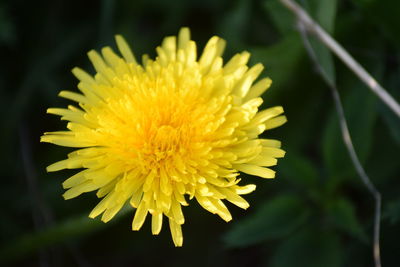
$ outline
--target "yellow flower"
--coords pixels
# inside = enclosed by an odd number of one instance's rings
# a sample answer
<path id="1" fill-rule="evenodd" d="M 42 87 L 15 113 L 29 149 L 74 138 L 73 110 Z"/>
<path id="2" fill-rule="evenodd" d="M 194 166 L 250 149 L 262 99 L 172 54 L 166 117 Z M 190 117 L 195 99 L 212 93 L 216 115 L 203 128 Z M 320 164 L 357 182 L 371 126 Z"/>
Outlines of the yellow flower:
<path id="1" fill-rule="evenodd" d="M 94 51 L 87 53 L 97 72 L 93 77 L 77 67 L 71 71 L 80 81 L 78 85 L 80 93 L 61 91 L 60 96 L 77 102 L 79 107 L 70 105 L 67 109 L 51 108 L 46 111 L 68 121 L 67 130 L 45 133 L 40 140 L 62 146 L 81 148 L 69 154 L 67 159 L 54 163 L 46 169 L 50 172 L 65 169 L 84 169 L 65 181 L 62 186 L 67 190 L 63 195 L 65 199 L 74 198 L 82 193 L 97 190 L 97 196 L 102 199 L 89 215 L 92 219 L 102 213 L 102 221 L 109 222 L 128 201 L 136 210 L 131 230 L 140 230 L 148 213 L 152 214 L 152 232 L 155 236 L 160 232 L 164 214 L 168 219 L 174 246 L 182 246 L 183 240 L 181 225 L 185 222 L 181 207 L 188 205 L 187 200 L 195 198 L 203 208 L 227 221 L 231 220 L 231 215 L 222 200 L 226 200 L 244 209 L 250 205 L 240 195 L 252 192 L 256 186 L 252 184 L 239 186 L 239 172 L 266 178 L 274 178 L 275 172 L 267 167 L 276 165 L 277 159 L 285 154 L 279 141 L 259 138 L 263 131 L 278 127 L 287 121 L 280 106 L 258 111 L 263 101 L 260 97 L 270 86 L 272 80 L 265 78 L 253 84 L 263 69 L 260 63 L 248 69 L 247 64 L 250 55 L 247 51 L 236 55 L 224 65 L 221 55 L 225 46 L 225 41 L 215 36 L 210 39 L 201 56 L 197 58 L 195 41 L 190 40 L 189 28 L 182 28 L 178 36 L 166 37 L 157 49 L 157 56 L 154 61 L 144 54 L 141 65 L 137 62 L 130 48 L 121 36 L 116 36 L 116 42 L 122 57 L 115 54 L 110 47 L 103 48 L 100 55 Z"/>

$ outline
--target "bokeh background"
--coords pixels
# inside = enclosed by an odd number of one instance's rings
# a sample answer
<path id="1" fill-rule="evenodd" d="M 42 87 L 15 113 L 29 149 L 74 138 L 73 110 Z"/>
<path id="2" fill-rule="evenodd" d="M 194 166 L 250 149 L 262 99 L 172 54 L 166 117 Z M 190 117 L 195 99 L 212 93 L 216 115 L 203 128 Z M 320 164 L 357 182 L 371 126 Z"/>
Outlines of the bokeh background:
<path id="1" fill-rule="evenodd" d="M 270 266 L 274 267 L 299 266 L 373 266 L 371 240 L 374 206 L 373 199 L 356 175 L 341 138 L 337 117 L 329 90 L 308 57 L 295 26 L 293 16 L 276 0 L 169 0 L 128 0 L 116 1 L 38 0 L 34 1 L 2 0 L 0 4 L 0 72 L 1 181 L 0 188 L 0 266 Z M 43 131 L 64 129 L 65 125 L 57 116 L 45 115 L 46 108 L 66 106 L 69 102 L 56 96 L 61 89 L 76 91 L 77 82 L 69 71 L 76 65 L 93 72 L 86 54 L 92 48 L 98 49 L 107 45 L 115 47 L 113 35 L 119 33 L 125 36 L 138 56 L 144 53 L 154 56 L 156 47 L 165 35 L 175 35 L 181 26 L 190 26 L 193 37 L 201 49 L 212 35 L 218 35 L 227 40 L 226 60 L 235 53 L 245 50 L 252 52 L 251 65 L 261 61 L 266 67 L 264 75 L 273 78 L 273 87 L 264 94 L 264 107 L 283 105 L 289 121 L 285 125 L 266 134 L 269 138 L 281 139 L 287 154 L 277 167 L 277 178 L 271 181 L 243 175 L 243 181 L 257 184 L 257 191 L 246 197 L 252 205 L 246 212 L 230 205 L 234 220 L 228 224 L 202 209 L 193 201 L 185 209 L 184 248 L 174 248 L 167 225 L 158 237 L 151 236 L 149 220 L 140 232 L 129 231 L 134 211 L 129 210 L 106 224 L 87 218 L 88 213 L 98 200 L 93 192 L 69 201 L 63 201 L 61 182 L 74 172 L 45 173 L 46 166 L 65 157 L 72 150 L 38 142 Z M 381 243 L 383 266 L 399 266 L 400 206 L 400 120 L 386 107 L 340 62 L 332 57 L 323 46 L 312 40 L 318 56 L 330 75 L 336 79 L 356 151 L 372 181 L 383 195 Z M 400 0 L 298 0 L 302 5 L 400 102 L 400 25 L 399 20 Z"/>

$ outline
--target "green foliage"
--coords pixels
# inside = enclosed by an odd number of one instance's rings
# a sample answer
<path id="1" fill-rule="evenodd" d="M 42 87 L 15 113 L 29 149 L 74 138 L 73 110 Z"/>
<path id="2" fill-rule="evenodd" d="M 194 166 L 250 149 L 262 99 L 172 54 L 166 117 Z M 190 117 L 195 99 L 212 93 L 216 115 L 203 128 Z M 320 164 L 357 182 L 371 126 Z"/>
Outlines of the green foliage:
<path id="1" fill-rule="evenodd" d="M 0 45 L 4 44 L 9 45 L 10 45 L 15 42 L 15 27 L 13 22 L 9 16 L 5 6 L 4 4 L 0 3 Z"/>
<path id="2" fill-rule="evenodd" d="M 68 219 L 63 222 L 34 233 L 30 233 L 23 236 L 13 242 L 8 243 L 7 245 L 0 248 L 0 262 L 8 262 L 30 254 L 31 253 L 41 250 L 45 247 L 52 246 L 64 241 L 68 241 L 74 238 L 81 237 L 96 232 L 113 224 L 126 214 L 129 209 L 128 207 L 124 207 L 119 213 L 114 220 L 112 220 L 109 224 L 105 224 L 98 220 L 89 219 L 87 215 L 83 215 Z"/>
<path id="3" fill-rule="evenodd" d="M 266 62 L 266 70 L 269 77 L 274 77 L 273 84 L 274 88 L 276 83 L 278 87 L 282 86 L 289 81 L 285 78 L 289 75 L 293 74 L 301 57 L 302 50 L 300 37 L 295 33 L 291 33 L 293 34 L 288 35 L 278 43 L 267 47 L 260 47 L 249 49 L 253 56 L 252 61 L 255 58 L 262 60 L 262 62 Z M 276 57 L 279 53 L 280 57 Z M 278 93 L 275 90 L 274 94 Z M 285 70 L 284 72 L 281 70 Z"/>
<path id="4" fill-rule="evenodd" d="M 59 242 L 68 240 L 72 238 L 82 236 L 90 232 L 94 232 L 104 227 L 106 225 L 96 220 L 88 220 L 88 216 L 81 216 L 75 219 L 69 219 L 53 227 L 47 229 L 38 233 L 34 233 L 28 234 L 0 249 L 0 262 L 8 262 L 30 254 L 31 253 L 39 250 L 44 247 L 50 246 L 59 243 Z"/>
<path id="5" fill-rule="evenodd" d="M 308 3 L 309 8 L 308 9 L 311 15 L 321 26 L 324 30 L 333 35 L 334 31 L 334 24 L 336 15 L 337 1 L 335 0 L 310 0 L 304 2 Z M 333 57 L 329 49 L 323 44 L 315 37 L 311 36 L 309 39 L 310 44 L 314 52 L 318 62 L 323 70 L 323 74 L 326 80 L 331 84 L 336 84 L 336 75 L 334 66 Z"/>
<path id="6" fill-rule="evenodd" d="M 241 0 L 240 1 L 236 1 L 235 5 L 228 11 L 226 15 L 221 22 L 217 30 L 222 33 L 224 37 L 230 40 L 236 47 L 240 47 L 243 45 L 240 45 L 246 34 L 246 31 L 248 27 L 248 22 L 250 11 L 251 5 L 251 1 Z"/>
<path id="7" fill-rule="evenodd" d="M 400 143 L 400 124 L 398 123 L 398 119 L 396 115 L 387 107 L 383 105 L 381 105 L 380 108 L 381 113 L 387 128 L 389 129 L 389 131 L 393 138 L 395 142 L 399 145 Z"/>
<path id="8" fill-rule="evenodd" d="M 384 212 L 384 217 L 389 219 L 390 223 L 395 224 L 399 223 L 400 221 L 400 199 L 395 199 L 397 200 L 394 200 L 389 203 L 388 204 L 386 209 Z"/>
<path id="9" fill-rule="evenodd" d="M 293 195 L 284 195 L 269 200 L 266 202 L 261 204 L 260 208 L 251 215 L 237 223 L 225 236 L 225 240 L 229 247 L 243 247 L 256 244 L 264 241 L 285 238 L 303 224 L 308 216 L 308 211 L 301 199 Z"/>
<path id="10" fill-rule="evenodd" d="M 299 188 L 310 191 L 315 190 L 320 190 L 315 187 L 319 184 L 318 183 L 320 177 L 318 171 L 311 161 L 304 157 L 302 157 L 295 152 L 290 150 L 289 149 L 284 161 L 279 165 L 279 170 L 282 176 L 283 176 L 290 182 Z"/>
<path id="11" fill-rule="evenodd" d="M 305 228 L 282 242 L 280 246 L 277 247 L 277 250 L 271 260 L 271 267 L 278 267 L 305 266 L 312 267 L 318 267 L 322 266 L 327 267 L 337 267 L 342 266 L 342 251 L 338 236 L 332 232 L 320 229 Z"/>
<path id="12" fill-rule="evenodd" d="M 292 13 L 279 2 L 279 0 L 271 0 L 269 1 L 265 1 L 263 2 L 264 10 L 265 8 L 267 14 L 270 15 L 274 23 L 274 25 L 278 30 L 281 34 L 289 34 L 287 33 L 293 32 L 294 28 L 293 27 L 295 23 L 295 19 Z"/>
<path id="13" fill-rule="evenodd" d="M 1 1 L 0 6 L 0 56 L 2 63 L 0 74 L 0 139 L 2 151 L 0 159 L 2 218 L 0 225 L 0 266 L 34 266 L 38 265 L 61 266 L 89 265 L 94 266 L 149 266 L 157 265 L 190 266 L 361 266 L 372 265 L 371 244 L 374 202 L 355 173 L 342 139 L 332 99 L 326 84 L 308 56 L 296 27 L 296 18 L 277 0 L 165 1 L 161 0 L 117 1 Z M 63 158 L 68 151 L 37 143 L 41 133 L 65 127 L 56 119 L 45 115 L 46 108 L 70 103 L 55 97 L 60 90 L 76 90 L 76 81 L 69 72 L 75 65 L 91 70 L 85 52 L 108 45 L 114 46 L 113 34 L 121 33 L 130 42 L 138 58 L 144 53 L 154 55 L 154 49 L 165 35 L 176 34 L 181 26 L 189 26 L 200 50 L 207 40 L 215 34 L 227 39 L 226 61 L 232 54 L 245 50 L 251 51 L 251 65 L 260 62 L 265 66 L 264 75 L 273 79 L 273 86 L 264 95 L 264 107 L 283 105 L 289 122 L 281 128 L 267 132 L 264 137 L 280 139 L 287 154 L 277 165 L 277 178 L 269 181 L 243 176 L 240 184 L 255 183 L 258 190 L 246 197 L 252 206 L 244 212 L 232 207 L 234 220 L 228 225 L 211 215 L 198 210 L 195 204 L 185 208 L 184 247 L 178 250 L 171 246 L 167 222 L 159 238 L 151 237 L 149 228 L 139 232 L 129 232 L 132 209 L 129 216 L 120 216 L 121 220 L 104 224 L 81 215 L 88 213 L 98 200 L 90 197 L 67 201 L 61 199 L 61 182 L 72 173 L 45 174 L 45 166 Z M 371 178 L 383 195 L 382 246 L 383 266 L 396 266 L 398 245 L 397 235 L 400 221 L 399 176 L 400 120 L 312 35 L 309 39 L 318 61 L 326 73 L 326 79 L 338 87 L 356 152 Z M 398 20 L 399 0 L 298 0 L 300 4 L 362 64 L 399 102 L 400 74 L 400 24 Z"/>
<path id="14" fill-rule="evenodd" d="M 336 199 L 329 208 L 328 212 L 331 217 L 334 224 L 338 229 L 343 231 L 352 236 L 366 242 L 368 238 L 362 226 L 356 216 L 354 204 L 347 199 L 342 197 Z"/>
<path id="15" fill-rule="evenodd" d="M 370 153 L 373 139 L 373 129 L 375 125 L 377 117 L 376 103 L 377 99 L 372 93 L 368 91 L 366 87 L 354 82 L 347 87 L 349 91 L 343 103 L 347 122 L 356 152 L 361 162 L 364 164 Z M 337 179 L 347 175 L 354 170 L 344 144 L 339 126 L 338 117 L 333 106 L 325 130 L 323 141 L 323 153 L 326 166 L 331 176 Z"/>
<path id="16" fill-rule="evenodd" d="M 372 24 L 376 27 L 388 38 L 398 47 L 400 47 L 400 28 L 398 22 L 398 10 L 400 10 L 400 1 L 384 0 L 352 0 L 356 6 L 360 8 L 362 13 L 365 17 L 370 25 L 367 26 L 373 27 Z"/>
<path id="17" fill-rule="evenodd" d="M 379 103 L 378 110 L 386 126 L 389 130 L 389 132 L 396 143 L 400 146 L 400 123 L 398 123 L 398 119 L 396 115 L 386 106 Z M 396 90 L 396 86 L 400 83 L 400 70 L 395 70 L 397 71 L 390 72 L 388 75 L 385 86 L 389 89 L 390 94 L 399 99 L 400 95 L 400 91 Z M 398 61 L 399 55 L 394 56 Z"/>

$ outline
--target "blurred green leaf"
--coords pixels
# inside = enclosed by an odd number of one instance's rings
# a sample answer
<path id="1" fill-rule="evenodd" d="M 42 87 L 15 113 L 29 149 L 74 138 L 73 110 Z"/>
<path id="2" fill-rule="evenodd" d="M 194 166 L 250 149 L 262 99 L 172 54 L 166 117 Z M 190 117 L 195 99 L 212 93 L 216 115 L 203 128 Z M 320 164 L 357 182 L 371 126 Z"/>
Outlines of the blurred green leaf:
<path id="1" fill-rule="evenodd" d="M 0 50 L 3 68 L 0 72 L 0 100 L 3 112 L 2 129 L 2 189 L 1 200 L 7 204 L 2 213 L 0 237 L 3 251 L 13 257 L 5 266 L 43 265 L 52 266 L 116 266 L 132 262 L 139 266 L 185 266 L 189 264 L 197 266 L 264 266 L 278 265 L 295 266 L 329 266 L 332 261 L 336 265 L 358 267 L 373 265 L 371 248 L 356 239 L 357 223 L 362 225 L 358 228 L 371 230 L 371 199 L 358 179 L 340 182 L 340 187 L 329 186 L 334 175 L 353 174 L 353 169 L 342 141 L 332 100 L 323 82 L 314 71 L 295 26 L 295 17 L 277 0 L 220 0 L 185 1 L 181 0 L 119 1 L 103 0 L 94 5 L 89 1 L 81 1 L 79 7 L 71 1 L 0 1 Z M 169 231 L 163 231 L 158 238 L 151 237 L 150 223 L 132 239 L 128 229 L 119 226 L 105 230 L 114 220 L 107 224 L 94 222 L 84 216 L 80 224 L 63 227 L 64 222 L 42 232 L 34 233 L 28 196 L 17 141 L 13 135 L 22 118 L 32 131 L 31 141 L 36 171 L 43 173 L 46 164 L 71 151 L 66 148 L 54 148 L 37 142 L 44 130 L 57 129 L 64 126 L 56 118 L 47 119 L 44 112 L 48 105 L 57 106 L 61 100 L 55 100 L 57 88 L 75 90 L 76 81 L 68 71 L 74 66 L 81 66 L 93 75 L 93 69 L 85 55 L 87 50 L 105 45 L 116 45 L 107 39 L 116 32 L 124 35 L 138 58 L 145 52 L 155 57 L 154 49 L 165 36 L 175 34 L 181 26 L 189 26 L 200 51 L 209 38 L 215 34 L 227 39 L 228 43 L 224 60 L 228 60 L 231 54 L 246 50 L 253 51 L 250 65 L 261 62 L 266 66 L 265 74 L 271 77 L 273 85 L 265 95 L 263 108 L 282 104 L 289 121 L 285 126 L 264 133 L 263 137 L 281 139 L 287 154 L 277 165 L 277 179 L 268 183 L 258 182 L 258 192 L 245 197 L 254 203 L 243 219 L 251 218 L 256 228 L 251 235 L 267 232 L 266 237 L 280 236 L 272 240 L 239 249 L 224 249 L 224 242 L 214 242 L 226 226 L 211 215 L 206 216 L 192 205 L 185 210 L 184 245 L 180 250 L 173 248 Z M 349 124 L 352 137 L 359 140 L 355 142 L 357 152 L 366 153 L 364 167 L 383 195 L 384 217 L 382 224 L 382 260 L 384 266 L 397 266 L 399 209 L 398 198 L 399 178 L 398 147 L 391 135 L 398 141 L 399 123 L 383 110 L 371 127 L 364 126 L 375 106 L 365 100 L 365 94 L 371 94 L 342 63 L 332 64 L 329 53 L 314 46 L 319 60 L 326 69 L 335 68 L 338 87 L 344 100 L 352 99 L 346 107 L 346 115 L 359 109 Z M 400 0 L 353 0 L 347 1 L 297 0 L 327 30 L 369 71 L 380 64 L 384 75 L 376 77 L 394 97 L 398 97 L 400 37 L 397 16 Z M 38 185 L 44 200 L 56 218 L 74 219 L 66 214 L 88 212 L 95 200 L 94 196 L 66 205 L 60 197 L 60 180 L 68 174 L 60 173 L 58 178 L 38 175 Z M 256 213 L 278 196 L 294 193 L 288 191 L 295 191 L 299 196 L 295 207 L 274 209 L 276 216 L 257 219 Z M 51 262 L 39 263 L 41 251 L 48 253 Z M 309 215 L 291 231 L 301 214 L 308 211 Z M 341 247 L 348 257 L 341 262 Z M 304 230 L 303 239 L 298 231 L 307 226 L 309 230 Z M 245 230 L 237 238 L 248 238 Z M 332 132 L 329 141 L 325 137 L 328 130 Z M 339 249 L 337 244 L 340 237 L 344 239 Z M 326 155 L 329 151 L 330 155 L 328 167 Z M 349 83 L 349 76 L 358 81 Z M 199 251 L 203 251 L 204 257 L 198 257 Z M 236 229 L 237 225 L 235 221 L 230 225 Z M 356 203 L 357 215 L 352 206 Z M 393 76 L 393 84 L 387 81 Z M 256 178 L 243 176 L 251 180 Z"/>
<path id="2" fill-rule="evenodd" d="M 392 110 L 388 108 L 385 104 L 381 104 L 379 105 L 379 109 L 381 116 L 382 116 L 385 123 L 388 128 L 390 133 L 393 138 L 394 141 L 399 145 L 400 145 L 400 126 L 399 117 L 394 114 Z"/>
<path id="3" fill-rule="evenodd" d="M 308 2 L 309 10 L 311 14 L 318 22 L 328 33 L 333 33 L 334 27 L 337 8 L 337 0 L 307 0 L 306 2 L 307 4 Z"/>
<path id="4" fill-rule="evenodd" d="M 0 44 L 4 44 L 9 45 L 13 44 L 16 40 L 16 35 L 14 22 L 12 20 L 5 5 L 2 3 L 0 3 Z"/>
<path id="5" fill-rule="evenodd" d="M 253 214 L 236 223 L 230 231 L 225 235 L 224 240 L 228 247 L 244 247 L 272 239 L 283 238 L 292 232 L 305 222 L 309 214 L 301 199 L 294 195 L 290 195 L 286 194 L 267 201 Z"/>
<path id="6" fill-rule="evenodd" d="M 337 0 L 309 0 L 306 1 L 310 14 L 328 33 L 333 34 L 334 24 L 336 14 Z M 331 84 L 336 84 L 336 73 L 332 54 L 329 49 L 316 38 L 312 35 L 310 35 L 309 40 L 312 47 L 319 63 L 324 71 L 325 77 L 329 82 Z"/>
<path id="7" fill-rule="evenodd" d="M 397 224 L 400 220 L 400 197 L 399 199 L 393 200 L 387 204 L 385 208 L 383 217 L 386 218 L 388 218 L 391 223 L 393 224 Z"/>
<path id="8" fill-rule="evenodd" d="M 323 44 L 318 40 L 317 41 L 314 37 L 310 37 L 309 40 L 311 47 L 312 47 L 318 61 L 318 62 L 324 71 L 324 75 L 326 80 L 328 80 L 330 84 L 336 84 L 336 73 L 334 65 L 333 57 L 329 49 Z"/>
<path id="9" fill-rule="evenodd" d="M 342 252 L 338 238 L 333 232 L 316 229 L 307 228 L 307 229 L 298 232 L 282 242 L 278 247 L 272 258 L 270 266 L 275 267 L 291 267 L 296 266 L 319 267 L 335 267 L 342 266 Z"/>
<path id="10" fill-rule="evenodd" d="M 373 138 L 373 129 L 377 118 L 376 105 L 376 98 L 364 85 L 360 84 L 356 80 L 356 84 L 352 83 L 342 87 L 349 89 L 348 95 L 344 98 L 344 107 L 345 115 L 354 146 L 361 163 L 365 162 L 370 152 Z M 346 175 L 354 170 L 354 168 L 349 157 L 343 141 L 337 118 L 336 110 L 333 107 L 324 133 L 322 149 L 325 163 L 331 176 L 339 176 Z"/>
<path id="11" fill-rule="evenodd" d="M 289 32 L 294 30 L 295 22 L 295 18 L 293 14 L 285 7 L 281 4 L 279 0 L 266 0 L 263 4 L 264 9 L 266 10 L 268 14 L 272 19 L 275 25 L 281 34 L 288 34 Z"/>
<path id="12" fill-rule="evenodd" d="M 235 3 L 233 8 L 222 18 L 218 28 L 218 32 L 220 32 L 223 36 L 230 44 L 229 48 L 233 47 L 235 48 L 241 48 L 241 43 L 242 43 L 247 32 L 247 25 L 248 19 L 250 15 L 251 1 L 244 0 L 240 0 Z"/>
<path id="13" fill-rule="evenodd" d="M 397 184 L 400 171 L 400 167 L 399 162 L 396 157 L 400 148 L 400 145 L 396 145 L 388 132 L 381 131 L 378 137 L 374 140 L 373 145 L 374 145 L 367 162 L 365 165 L 366 170 L 372 180 L 376 186 L 382 190 L 381 192 L 388 197 L 392 195 L 397 196 L 398 194 L 398 188 Z M 384 126 L 378 121 L 377 129 L 384 129 Z"/>
<path id="14" fill-rule="evenodd" d="M 295 71 L 303 53 L 303 49 L 300 37 L 297 33 L 293 33 L 285 36 L 279 43 L 266 47 L 265 46 L 251 49 L 252 59 L 256 59 L 264 64 L 269 77 L 273 80 L 273 86 L 282 86 L 286 83 L 290 82 L 294 72 Z M 271 93 L 277 93 L 276 87 L 273 87 L 276 89 Z"/>
<path id="15" fill-rule="evenodd" d="M 334 224 L 341 230 L 352 236 L 357 238 L 362 241 L 367 242 L 368 238 L 362 226 L 357 218 L 355 211 L 354 205 L 350 201 L 343 197 L 338 197 L 332 204 L 329 210 L 328 214 L 332 219 Z"/>
<path id="16" fill-rule="evenodd" d="M 379 101 L 378 110 L 386 125 L 389 130 L 390 135 L 392 136 L 394 141 L 400 146 L 400 122 L 399 117 L 394 114 L 392 110 L 385 104 Z M 398 66 L 396 69 L 387 75 L 387 80 L 384 86 L 385 86 L 388 91 L 388 93 L 392 95 L 395 99 L 400 100 L 400 91 L 398 90 L 400 83 L 400 69 Z M 400 56 L 399 54 L 393 55 L 394 60 L 400 61 Z"/>
<path id="17" fill-rule="evenodd" d="M 286 157 L 282 160 L 278 166 L 279 173 L 287 179 L 292 183 L 302 186 L 308 189 L 315 188 L 318 180 L 318 173 L 316 168 L 311 161 L 307 159 L 304 155 L 298 155 L 295 151 L 287 150 Z"/>
<path id="18" fill-rule="evenodd" d="M 10 243 L 6 246 L 0 249 L 0 262 L 3 262 L 11 260 L 39 250 L 43 248 L 77 236 L 80 236 L 85 233 L 94 231 L 104 226 L 104 223 L 96 220 L 92 220 L 85 216 L 72 219 L 39 232 L 28 234 Z"/>
<path id="19" fill-rule="evenodd" d="M 45 56 L 41 55 L 39 59 L 33 61 L 30 72 L 26 73 L 24 78 L 20 84 L 13 102 L 10 106 L 9 112 L 14 115 L 11 117 L 6 117 L 1 129 L 3 130 L 0 136 L 6 139 L 14 132 L 16 126 L 23 115 L 27 106 L 32 98 L 31 96 L 39 83 L 54 71 L 58 66 L 65 64 L 66 59 L 72 54 L 75 53 L 82 44 L 88 37 L 88 33 L 90 29 L 86 26 L 84 26 L 68 35 L 65 40 L 59 43 L 59 46 Z"/>
<path id="20" fill-rule="evenodd" d="M 83 236 L 101 229 L 113 224 L 125 215 L 130 208 L 124 207 L 110 223 L 106 224 L 98 220 L 89 219 L 87 215 L 79 216 L 57 224 L 46 229 L 28 234 L 17 239 L 0 248 L 0 262 L 7 262 L 24 256 L 49 246 L 74 238 Z"/>
<path id="21" fill-rule="evenodd" d="M 385 36 L 389 38 L 396 43 L 397 47 L 400 47 L 400 33 L 399 20 L 398 16 L 400 8 L 400 1 L 386 0 L 351 0 L 356 6 L 360 8 L 363 14 L 363 18 L 370 22 L 370 24 L 364 26 L 369 27 L 375 27 L 379 29 Z"/>

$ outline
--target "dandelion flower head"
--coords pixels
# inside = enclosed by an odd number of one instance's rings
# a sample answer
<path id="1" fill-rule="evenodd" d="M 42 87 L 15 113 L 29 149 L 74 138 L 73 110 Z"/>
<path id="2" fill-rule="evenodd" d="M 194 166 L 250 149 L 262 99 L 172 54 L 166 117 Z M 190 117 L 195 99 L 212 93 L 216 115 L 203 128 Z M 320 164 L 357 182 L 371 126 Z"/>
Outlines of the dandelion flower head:
<path id="1" fill-rule="evenodd" d="M 276 165 L 278 158 L 283 157 L 285 152 L 280 149 L 280 141 L 259 138 L 264 131 L 277 127 L 286 122 L 282 107 L 278 106 L 259 111 L 259 107 L 264 102 L 260 96 L 270 87 L 271 81 L 268 77 L 255 81 L 264 68 L 260 63 L 248 68 L 249 52 L 243 52 L 235 55 L 225 65 L 221 56 L 225 46 L 225 41 L 215 36 L 208 41 L 201 55 L 197 56 L 196 43 L 190 39 L 189 28 L 182 28 L 177 36 L 166 37 L 156 50 L 157 56 L 154 60 L 144 55 L 140 65 L 123 37 L 116 35 L 116 43 L 121 55 L 117 55 L 110 47 L 103 48 L 100 54 L 91 50 L 88 55 L 96 71 L 94 77 L 76 67 L 72 72 L 79 80 L 78 88 L 81 92 L 61 91 L 59 95 L 77 103 L 66 108 L 51 108 L 46 111 L 68 121 L 67 130 L 44 133 L 40 141 L 78 149 L 69 154 L 67 159 L 55 163 L 46 168 L 50 172 L 65 169 L 80 169 L 78 173 L 64 181 L 63 186 L 67 190 L 63 196 L 68 200 L 86 192 L 94 191 L 101 200 L 89 215 L 92 219 L 100 215 L 103 222 L 108 222 L 127 204 L 136 209 L 132 224 L 132 230 L 139 230 L 149 213 L 151 217 L 152 234 L 157 235 L 161 231 L 164 215 L 167 219 L 175 246 L 182 246 L 183 238 L 181 227 L 185 220 L 181 206 L 187 206 L 189 201 L 195 199 L 203 208 L 227 221 L 233 219 L 223 201 L 228 201 L 245 210 L 250 205 L 241 195 L 249 193 L 256 189 L 254 184 L 239 185 L 239 172 L 266 178 L 274 178 L 275 172 L 268 167 Z"/>

